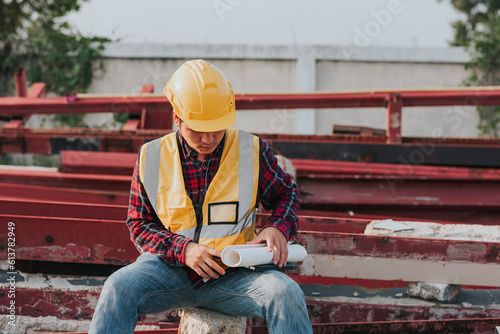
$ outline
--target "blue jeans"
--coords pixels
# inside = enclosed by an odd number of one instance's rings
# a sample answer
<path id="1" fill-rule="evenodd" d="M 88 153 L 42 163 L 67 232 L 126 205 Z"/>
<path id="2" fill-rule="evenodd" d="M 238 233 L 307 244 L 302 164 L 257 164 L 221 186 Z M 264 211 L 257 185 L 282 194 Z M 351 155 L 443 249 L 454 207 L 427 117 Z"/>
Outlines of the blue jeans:
<path id="1" fill-rule="evenodd" d="M 145 252 L 133 263 L 113 273 L 105 282 L 90 327 L 89 334 L 133 333 L 140 314 L 160 313 L 170 310 L 195 307 L 203 307 L 234 315 L 255 318 L 266 318 L 269 334 L 312 333 L 312 328 L 307 311 L 303 293 L 297 283 L 283 273 L 273 270 L 258 272 L 244 268 L 234 271 L 229 271 L 218 279 L 212 279 L 199 289 L 194 289 L 185 268 L 168 266 L 161 258 Z"/>

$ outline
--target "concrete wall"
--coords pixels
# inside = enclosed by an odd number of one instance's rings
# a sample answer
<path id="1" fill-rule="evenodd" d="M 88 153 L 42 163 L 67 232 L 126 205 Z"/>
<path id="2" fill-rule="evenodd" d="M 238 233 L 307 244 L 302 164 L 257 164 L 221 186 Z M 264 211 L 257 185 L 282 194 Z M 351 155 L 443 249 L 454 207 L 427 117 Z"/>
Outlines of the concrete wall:
<path id="1" fill-rule="evenodd" d="M 470 58 L 462 48 L 433 49 L 385 48 L 360 48 L 350 49 L 345 46 L 235 46 L 215 45 L 209 46 L 179 45 L 136 45 L 110 44 L 105 52 L 107 72 L 91 86 L 89 93 L 136 94 L 143 84 L 154 84 L 156 93 L 160 94 L 167 81 L 176 69 L 187 59 L 200 58 L 207 59 L 221 69 L 230 81 L 236 93 L 312 92 L 317 91 L 361 91 L 422 88 L 426 89 L 460 87 L 467 74 L 463 65 Z M 368 126 L 385 128 L 385 109 L 344 109 L 241 111 L 237 113 L 237 127 L 254 132 L 303 133 L 330 134 L 334 124 Z M 478 117 L 474 108 L 457 106 L 453 108 L 403 108 L 403 136 L 462 137 L 477 137 Z"/>
<path id="2" fill-rule="evenodd" d="M 362 62 L 317 61 L 317 89 L 321 91 L 356 91 L 385 90 L 396 89 L 400 90 L 416 88 L 427 89 L 449 87 L 458 87 L 467 76 L 463 64 L 437 63 L 383 62 Z M 467 107 L 435 107 L 431 108 L 403 108 L 403 136 L 460 137 L 476 137 L 478 133 L 476 126 L 478 118 L 475 108 Z M 333 124 L 367 126 L 385 129 L 385 109 L 364 109 L 322 109 L 316 111 L 316 133 L 331 133 Z"/>

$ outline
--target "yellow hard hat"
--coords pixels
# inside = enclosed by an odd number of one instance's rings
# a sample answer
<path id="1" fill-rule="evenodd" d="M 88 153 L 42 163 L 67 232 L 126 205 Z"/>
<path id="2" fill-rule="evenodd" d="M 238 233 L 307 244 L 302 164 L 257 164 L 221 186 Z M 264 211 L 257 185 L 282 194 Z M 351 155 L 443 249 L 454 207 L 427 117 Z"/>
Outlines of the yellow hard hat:
<path id="1" fill-rule="evenodd" d="M 234 93 L 229 82 L 218 68 L 203 60 L 199 59 L 186 62 L 176 71 L 168 82 L 164 90 L 166 96 L 172 105 L 175 113 L 195 131 L 204 132 L 212 132 L 226 129 L 234 125 L 236 121 L 235 110 L 235 100 Z"/>

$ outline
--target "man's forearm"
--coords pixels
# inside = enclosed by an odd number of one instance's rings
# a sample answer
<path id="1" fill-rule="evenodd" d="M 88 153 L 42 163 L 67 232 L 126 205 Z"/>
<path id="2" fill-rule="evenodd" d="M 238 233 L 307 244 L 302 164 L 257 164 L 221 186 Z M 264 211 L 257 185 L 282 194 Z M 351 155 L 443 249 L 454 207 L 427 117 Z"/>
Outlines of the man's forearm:
<path id="1" fill-rule="evenodd" d="M 129 227 L 131 235 L 131 239 L 135 245 L 142 253 L 149 252 L 164 259 L 169 265 L 185 265 L 184 254 L 186 244 L 191 240 L 180 235 L 170 232 L 163 227 L 152 221 L 145 221 L 128 219 L 127 223 Z"/>

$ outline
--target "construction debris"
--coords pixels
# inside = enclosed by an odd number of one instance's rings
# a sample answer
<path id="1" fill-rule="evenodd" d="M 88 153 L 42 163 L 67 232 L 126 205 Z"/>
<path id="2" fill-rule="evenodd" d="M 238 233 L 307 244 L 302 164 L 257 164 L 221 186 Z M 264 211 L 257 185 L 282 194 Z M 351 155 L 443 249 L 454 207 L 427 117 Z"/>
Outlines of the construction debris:
<path id="1" fill-rule="evenodd" d="M 433 283 L 409 282 L 407 288 L 406 292 L 409 296 L 422 298 L 428 300 L 435 299 L 441 301 L 450 301 L 460 292 L 462 287 L 461 285 Z"/>

